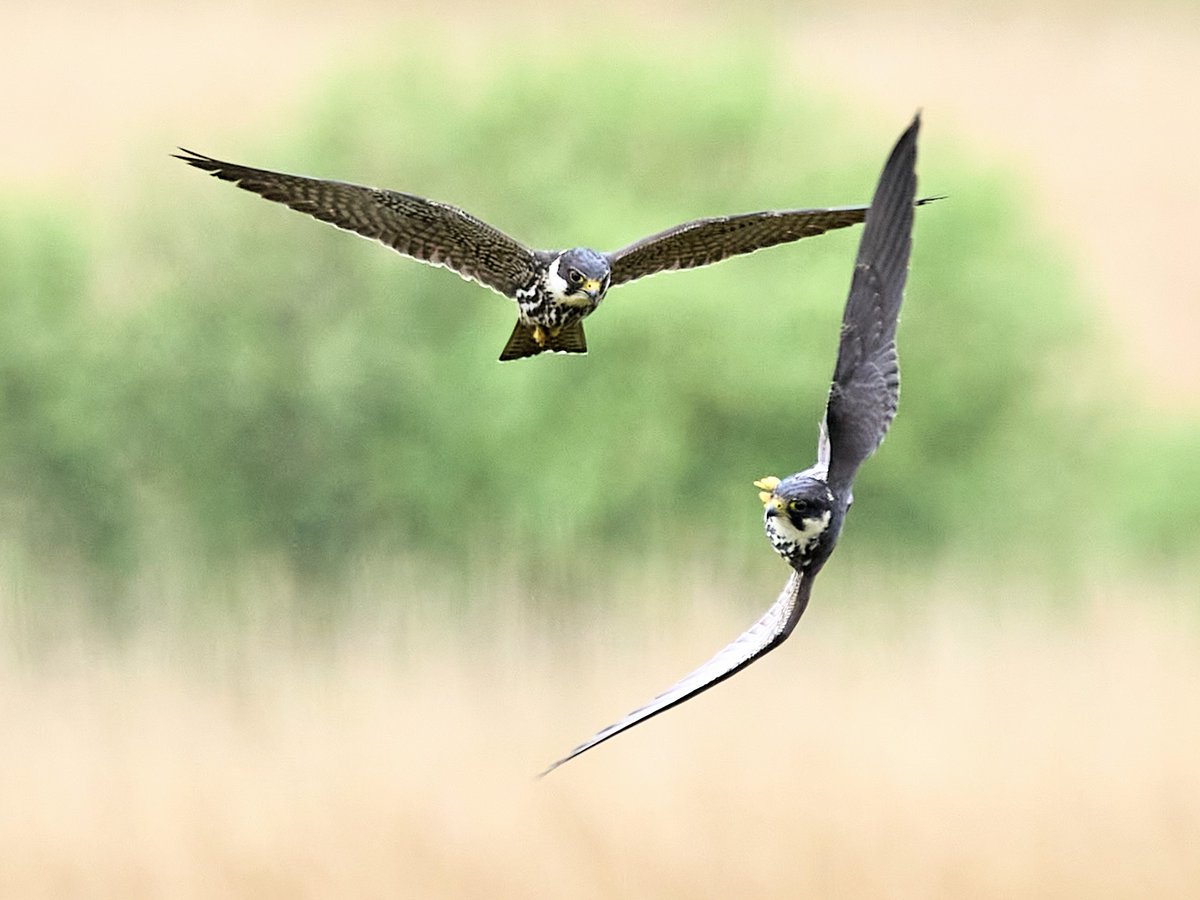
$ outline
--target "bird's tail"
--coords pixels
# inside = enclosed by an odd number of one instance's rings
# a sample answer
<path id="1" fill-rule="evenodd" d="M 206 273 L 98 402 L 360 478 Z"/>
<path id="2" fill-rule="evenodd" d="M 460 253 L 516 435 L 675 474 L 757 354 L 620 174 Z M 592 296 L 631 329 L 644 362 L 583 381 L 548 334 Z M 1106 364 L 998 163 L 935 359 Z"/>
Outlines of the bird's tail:
<path id="1" fill-rule="evenodd" d="M 502 362 L 536 355 L 546 351 L 561 353 L 587 353 L 587 348 L 582 323 L 578 321 L 563 327 L 556 335 L 545 334 L 544 343 L 540 344 L 534 337 L 533 330 L 522 322 L 518 321 L 499 358 Z"/>

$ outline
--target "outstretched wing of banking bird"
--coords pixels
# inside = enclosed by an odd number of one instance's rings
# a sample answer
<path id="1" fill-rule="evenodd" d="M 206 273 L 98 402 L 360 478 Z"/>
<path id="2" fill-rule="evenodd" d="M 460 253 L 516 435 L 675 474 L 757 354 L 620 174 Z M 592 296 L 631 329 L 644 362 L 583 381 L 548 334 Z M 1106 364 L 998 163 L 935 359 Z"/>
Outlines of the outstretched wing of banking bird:
<path id="1" fill-rule="evenodd" d="M 778 646 L 789 636 L 807 606 L 815 576 L 832 552 L 851 499 L 851 486 L 857 468 L 880 444 L 897 409 L 899 380 L 895 332 L 909 260 L 916 179 L 915 170 L 919 115 L 899 139 L 882 171 L 867 217 L 843 317 L 838 353 L 814 465 L 783 480 L 774 477 L 755 482 L 762 490 L 765 528 L 774 547 L 789 563 L 793 570 L 781 594 L 761 618 L 714 657 L 648 703 L 583 742 L 544 771 L 543 775 L 613 736 L 679 704 L 725 680 Z"/>
<path id="2" fill-rule="evenodd" d="M 580 247 L 564 250 L 535 250 L 456 206 L 397 191 L 277 172 L 230 163 L 184 149 L 176 158 L 245 190 L 383 244 L 410 258 L 445 267 L 518 303 L 518 321 L 500 359 L 514 359 L 545 352 L 586 353 L 582 320 L 597 308 L 609 287 L 659 272 L 703 266 L 734 256 L 860 223 L 866 215 L 866 206 L 768 211 L 692 221 L 650 236 L 608 254 Z"/>

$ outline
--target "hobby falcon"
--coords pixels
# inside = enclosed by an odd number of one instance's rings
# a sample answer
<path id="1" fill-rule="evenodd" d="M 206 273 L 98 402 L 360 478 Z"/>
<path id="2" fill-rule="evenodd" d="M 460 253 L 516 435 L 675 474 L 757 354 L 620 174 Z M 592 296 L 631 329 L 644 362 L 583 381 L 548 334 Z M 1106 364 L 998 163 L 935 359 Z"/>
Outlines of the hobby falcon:
<path id="1" fill-rule="evenodd" d="M 807 605 L 814 580 L 834 548 L 852 498 L 852 482 L 859 465 L 878 448 L 898 407 L 899 373 L 895 339 L 897 320 L 908 268 L 916 181 L 915 167 L 919 114 L 900 138 L 883 168 L 866 220 L 842 322 L 840 341 L 814 466 L 781 480 L 772 476 L 754 482 L 764 506 L 764 528 L 773 547 L 793 570 L 778 599 L 755 624 L 703 665 L 649 702 L 591 737 L 546 769 L 542 775 L 611 737 L 674 706 L 725 680 L 781 644 L 792 632 Z"/>
<path id="2" fill-rule="evenodd" d="M 862 222 L 868 208 L 860 206 L 759 212 L 691 221 L 652 235 L 608 254 L 581 247 L 558 251 L 532 249 L 455 206 L 396 191 L 282 173 L 228 163 L 184 149 L 176 158 L 261 196 L 386 245 L 407 257 L 448 268 L 517 302 L 518 320 L 500 357 L 503 362 L 545 352 L 586 353 L 582 320 L 596 309 L 611 286 L 667 270 L 691 268 Z"/>

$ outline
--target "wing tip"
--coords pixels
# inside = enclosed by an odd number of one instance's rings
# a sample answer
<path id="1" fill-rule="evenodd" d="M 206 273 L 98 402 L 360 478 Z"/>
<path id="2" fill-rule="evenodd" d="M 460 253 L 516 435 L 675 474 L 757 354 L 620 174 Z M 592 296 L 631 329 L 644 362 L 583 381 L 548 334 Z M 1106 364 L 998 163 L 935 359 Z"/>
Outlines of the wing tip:
<path id="1" fill-rule="evenodd" d="M 544 778 L 556 769 L 571 759 L 575 754 L 573 753 L 557 760 L 535 775 L 535 780 L 540 780 Z"/>
<path id="2" fill-rule="evenodd" d="M 632 722 L 627 724 L 623 721 L 606 727 L 581 744 L 577 745 L 567 754 L 553 762 L 535 776 L 538 781 L 561 766 L 600 744 L 638 722 Z M 623 725 L 618 729 L 616 725 Z"/>
<path id="3" fill-rule="evenodd" d="M 227 164 L 213 158 L 184 147 L 176 147 L 181 152 L 169 154 L 171 157 L 182 161 L 192 166 L 215 174 Z"/>

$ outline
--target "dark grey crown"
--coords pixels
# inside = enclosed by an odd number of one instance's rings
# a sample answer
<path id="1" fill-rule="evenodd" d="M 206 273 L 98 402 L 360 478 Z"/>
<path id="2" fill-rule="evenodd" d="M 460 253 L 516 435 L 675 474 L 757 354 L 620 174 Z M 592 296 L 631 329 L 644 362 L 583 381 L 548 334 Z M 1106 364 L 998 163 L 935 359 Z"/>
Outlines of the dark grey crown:
<path id="1" fill-rule="evenodd" d="M 835 501 L 833 493 L 823 481 L 804 474 L 799 473 L 782 480 L 774 491 L 775 495 L 784 501 L 784 510 L 792 523 L 797 528 L 801 527 L 804 520 L 815 518 L 833 510 Z"/>
<path id="2" fill-rule="evenodd" d="M 608 261 L 603 255 L 589 248 L 577 247 L 562 252 L 559 256 L 559 275 L 573 287 L 577 287 L 585 281 L 595 281 L 601 284 L 602 290 L 607 288 L 610 275 L 610 266 Z"/>

